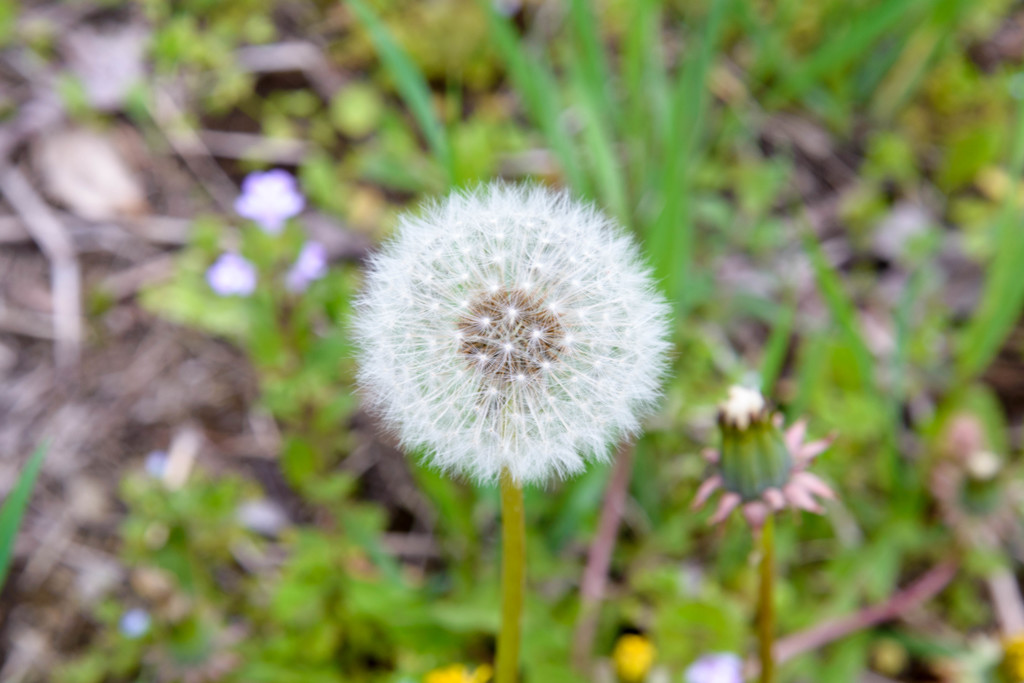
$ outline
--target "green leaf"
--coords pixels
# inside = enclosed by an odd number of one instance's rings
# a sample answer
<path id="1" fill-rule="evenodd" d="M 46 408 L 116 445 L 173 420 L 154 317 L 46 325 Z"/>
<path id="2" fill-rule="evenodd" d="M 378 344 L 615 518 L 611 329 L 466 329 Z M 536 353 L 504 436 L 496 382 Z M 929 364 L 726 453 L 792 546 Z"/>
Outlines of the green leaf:
<path id="1" fill-rule="evenodd" d="M 779 311 L 776 317 L 762 357 L 760 372 L 761 378 L 761 390 L 766 395 L 771 395 L 775 384 L 782 371 L 788 350 L 796 316 L 796 303 L 794 302 Z"/>
<path id="2" fill-rule="evenodd" d="M 1020 210 L 1016 201 L 1017 193 L 1010 191 L 1007 195 L 995 225 L 995 257 L 990 267 L 979 304 L 958 345 L 957 371 L 962 381 L 970 380 L 988 366 L 1015 325 L 1024 304 L 1024 279 L 1020 273 L 1020 265 L 1024 258 L 1024 232 L 1020 228 Z M 1010 187 L 1018 187 L 1024 171 L 1024 105 L 1018 105 L 1017 115 L 1010 161 Z"/>
<path id="3" fill-rule="evenodd" d="M 40 445 L 36 449 L 19 476 L 17 481 L 0 508 L 0 588 L 4 584 L 9 570 L 15 541 L 23 515 L 26 509 L 46 452 L 46 446 Z"/>
<path id="4" fill-rule="evenodd" d="M 814 269 L 819 289 L 826 303 L 834 321 L 840 328 L 853 352 L 857 370 L 863 387 L 868 388 L 873 386 L 873 374 L 874 361 L 871 353 L 859 330 L 856 307 L 844 291 L 841 278 L 830 265 L 815 237 L 809 235 L 804 238 L 804 247 L 809 256 Z"/>
<path id="5" fill-rule="evenodd" d="M 700 34 L 696 53 L 688 56 L 685 66 L 681 69 L 670 107 L 670 125 L 665 163 L 660 179 L 660 197 L 662 208 L 650 230 L 648 242 L 648 253 L 654 266 L 655 272 L 669 298 L 681 309 L 690 302 L 684 301 L 693 256 L 693 228 L 689 202 L 691 171 L 695 164 L 696 151 L 703 134 L 708 96 L 706 82 L 721 36 L 729 0 L 715 0 Z"/>

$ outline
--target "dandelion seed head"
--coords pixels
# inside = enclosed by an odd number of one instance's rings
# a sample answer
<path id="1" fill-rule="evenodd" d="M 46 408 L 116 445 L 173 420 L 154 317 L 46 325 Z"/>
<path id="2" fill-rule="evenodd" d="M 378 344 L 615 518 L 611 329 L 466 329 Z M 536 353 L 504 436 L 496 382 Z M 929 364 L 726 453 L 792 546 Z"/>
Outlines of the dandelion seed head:
<path id="1" fill-rule="evenodd" d="M 495 482 L 504 468 L 520 483 L 536 483 L 580 472 L 588 461 L 604 459 L 618 439 L 635 432 L 658 398 L 667 355 L 668 308 L 656 289 L 633 241 L 612 221 L 591 206 L 546 188 L 495 184 L 452 195 L 400 220 L 395 237 L 372 258 L 353 325 L 360 356 L 360 383 L 370 404 L 396 432 L 407 449 L 424 451 L 433 466 L 485 482 Z"/>

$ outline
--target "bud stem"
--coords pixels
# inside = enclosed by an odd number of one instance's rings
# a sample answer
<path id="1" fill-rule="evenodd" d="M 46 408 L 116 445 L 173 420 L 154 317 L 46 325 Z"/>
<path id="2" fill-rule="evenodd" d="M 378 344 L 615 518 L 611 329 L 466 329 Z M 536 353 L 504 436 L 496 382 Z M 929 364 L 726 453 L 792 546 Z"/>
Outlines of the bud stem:
<path id="1" fill-rule="evenodd" d="M 772 649 L 775 629 L 774 588 L 774 515 L 769 512 L 761 529 L 760 540 L 761 553 L 759 599 L 757 622 L 757 630 L 759 642 L 760 678 L 761 683 L 772 683 L 774 679 L 774 661 Z"/>
<path id="2" fill-rule="evenodd" d="M 522 487 L 514 482 L 508 469 L 503 469 L 500 480 L 502 512 L 502 571 L 501 575 L 502 607 L 501 625 L 497 645 L 496 683 L 517 683 L 518 677 L 520 641 L 525 582 L 525 523 Z"/>

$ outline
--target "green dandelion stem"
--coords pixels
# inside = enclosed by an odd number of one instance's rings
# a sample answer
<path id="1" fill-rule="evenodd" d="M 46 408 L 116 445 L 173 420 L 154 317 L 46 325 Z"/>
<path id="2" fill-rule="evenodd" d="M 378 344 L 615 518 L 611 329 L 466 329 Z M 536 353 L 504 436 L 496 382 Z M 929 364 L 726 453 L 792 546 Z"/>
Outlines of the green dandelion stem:
<path id="1" fill-rule="evenodd" d="M 760 543 L 761 549 L 759 600 L 757 623 L 759 661 L 761 666 L 760 683 L 773 683 L 775 666 L 772 649 L 774 641 L 775 621 L 775 614 L 773 598 L 774 586 L 774 515 L 768 514 L 761 531 Z"/>
<path id="2" fill-rule="evenodd" d="M 504 469 L 501 475 L 502 531 L 502 570 L 501 579 L 502 601 L 501 624 L 497 646 L 496 683 L 517 683 L 518 677 L 521 625 L 525 585 L 525 521 L 522 486 L 514 482 L 508 470 Z"/>

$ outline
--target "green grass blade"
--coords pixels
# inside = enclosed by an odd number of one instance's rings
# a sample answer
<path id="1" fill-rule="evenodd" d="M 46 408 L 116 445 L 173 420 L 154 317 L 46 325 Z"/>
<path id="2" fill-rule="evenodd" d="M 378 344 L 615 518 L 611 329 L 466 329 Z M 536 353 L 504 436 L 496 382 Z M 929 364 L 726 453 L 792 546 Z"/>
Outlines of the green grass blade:
<path id="1" fill-rule="evenodd" d="M 570 77 L 579 96 L 579 108 L 584 119 L 583 140 L 592 165 L 597 194 L 602 204 L 628 225 L 632 223 L 627 197 L 628 189 L 616 145 L 615 127 L 623 118 L 611 93 L 613 85 L 612 76 L 601 40 L 600 30 L 587 0 L 571 0 L 570 17 L 579 50 L 570 56 Z"/>
<path id="2" fill-rule="evenodd" d="M 662 209 L 655 221 L 648 236 L 648 252 L 658 277 L 668 297 L 681 309 L 687 305 L 684 291 L 692 260 L 693 229 L 689 212 L 689 171 L 694 162 L 695 151 L 703 133 L 707 97 L 706 81 L 720 37 L 729 0 L 715 0 L 702 29 L 697 52 L 689 57 L 681 73 L 672 101 L 669 137 L 661 179 L 660 194 Z"/>
<path id="3" fill-rule="evenodd" d="M 588 0 L 572 0 L 570 8 L 570 19 L 580 48 L 579 74 L 586 89 L 588 99 L 593 107 L 612 124 L 618 118 L 617 111 L 610 93 L 613 86 L 611 73 L 602 44 L 599 26 L 593 15 Z"/>
<path id="4" fill-rule="evenodd" d="M 583 120 L 582 132 L 584 147 L 591 163 L 594 183 L 599 201 L 626 224 L 632 223 L 627 200 L 627 189 L 622 171 L 622 165 L 617 156 L 615 143 L 600 104 L 583 81 L 585 77 L 581 72 L 582 67 L 577 59 L 572 59 L 570 66 L 570 76 L 580 92 L 578 110 Z"/>
<path id="5" fill-rule="evenodd" d="M 871 104 L 871 113 L 881 120 L 890 120 L 910 98 L 924 78 L 927 71 L 931 66 L 942 45 L 952 33 L 954 27 L 950 25 L 940 27 L 929 24 L 921 27 L 910 36 L 902 53 L 874 94 Z"/>
<path id="6" fill-rule="evenodd" d="M 11 563 L 15 541 L 23 515 L 26 509 L 47 449 L 41 444 L 35 451 L 20 474 L 17 481 L 0 508 L 0 587 L 4 585 Z"/>
<path id="7" fill-rule="evenodd" d="M 455 167 L 451 146 L 445 129 L 433 107 L 431 92 L 424 76 L 408 56 L 395 41 L 382 21 L 362 0 L 347 0 L 361 23 L 365 26 L 382 62 L 395 82 L 396 87 L 421 129 L 432 151 L 446 172 L 449 186 L 455 181 Z"/>
<path id="8" fill-rule="evenodd" d="M 982 372 L 990 363 L 1015 325 L 1024 304 L 1024 279 L 1020 272 L 1020 265 L 1024 260 L 1024 232 L 1020 228 L 1020 212 L 1016 205 L 1017 193 L 1009 191 L 995 225 L 995 256 L 982 292 L 979 305 L 961 337 L 958 347 L 957 370 L 961 380 L 967 380 Z M 1011 188 L 1019 187 L 1024 169 L 1024 104 L 1019 104 L 1017 113 L 1010 164 Z"/>
<path id="9" fill-rule="evenodd" d="M 809 56 L 801 61 L 799 66 L 790 71 L 773 94 L 773 99 L 785 100 L 800 96 L 819 82 L 821 78 L 837 71 L 864 57 L 874 43 L 884 34 L 905 20 L 910 11 L 923 6 L 922 0 L 891 0 L 879 4 L 875 10 L 854 14 L 845 32 L 836 36 L 826 36 L 823 44 Z"/>
<path id="10" fill-rule="evenodd" d="M 865 389 L 873 390 L 874 386 L 873 357 L 859 330 L 856 308 L 843 289 L 841 278 L 828 263 L 814 235 L 808 234 L 804 240 L 804 247 L 809 257 L 816 276 L 818 287 L 834 321 L 840 328 L 853 351 L 862 385 Z"/>
<path id="11" fill-rule="evenodd" d="M 771 395 L 783 368 L 793 330 L 796 317 L 796 303 L 794 302 L 780 310 L 776 317 L 770 334 L 766 343 L 760 366 L 761 388 L 763 394 L 767 396 Z"/>
<path id="12" fill-rule="evenodd" d="M 668 134 L 670 88 L 661 41 L 660 28 L 660 2 L 656 0 L 639 0 L 633 4 L 634 8 L 624 41 L 622 64 L 622 87 L 625 94 L 622 106 L 625 112 L 618 140 L 627 146 L 626 152 L 629 181 L 635 189 L 633 196 L 638 197 L 647 193 L 648 188 L 657 188 L 660 180 L 657 170 L 661 165 Z"/>
<path id="13" fill-rule="evenodd" d="M 585 196 L 592 196 L 589 183 L 579 163 L 568 133 L 562 124 L 559 103 L 562 99 L 554 75 L 526 50 L 508 19 L 498 14 L 489 0 L 480 0 L 488 16 L 495 48 L 505 64 L 512 84 L 522 99 L 528 114 L 541 131 L 560 163 L 569 185 Z"/>

